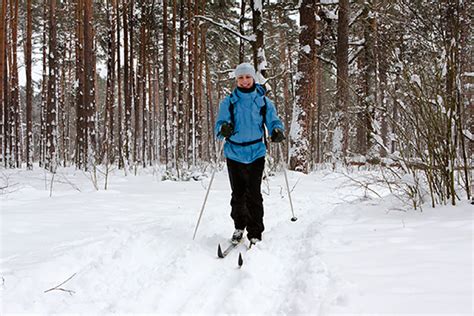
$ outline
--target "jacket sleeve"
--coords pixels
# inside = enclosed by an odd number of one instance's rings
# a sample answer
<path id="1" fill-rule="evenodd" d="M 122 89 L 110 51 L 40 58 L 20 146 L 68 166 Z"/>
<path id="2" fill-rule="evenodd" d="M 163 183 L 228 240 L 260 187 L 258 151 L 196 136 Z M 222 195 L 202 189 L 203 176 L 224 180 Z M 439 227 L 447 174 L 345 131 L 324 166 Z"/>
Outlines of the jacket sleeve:
<path id="1" fill-rule="evenodd" d="M 223 100 L 222 100 L 219 106 L 219 110 L 218 115 L 215 126 L 215 131 L 214 129 L 215 134 L 218 139 L 223 139 L 223 137 L 219 134 L 222 124 L 226 122 L 230 124 L 230 111 L 229 113 L 230 97 L 228 96 Z"/>
<path id="2" fill-rule="evenodd" d="M 266 99 L 267 108 L 266 111 L 265 124 L 270 134 L 270 136 L 275 128 L 280 128 L 284 132 L 284 128 L 283 124 L 279 118 L 275 107 L 272 101 L 269 99 L 265 97 Z"/>

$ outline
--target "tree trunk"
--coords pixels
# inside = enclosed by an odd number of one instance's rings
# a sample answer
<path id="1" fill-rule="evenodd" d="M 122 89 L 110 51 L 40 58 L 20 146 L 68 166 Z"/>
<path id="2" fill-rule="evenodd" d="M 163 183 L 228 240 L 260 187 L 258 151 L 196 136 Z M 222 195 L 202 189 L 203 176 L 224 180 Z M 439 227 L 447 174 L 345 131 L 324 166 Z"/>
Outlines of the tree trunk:
<path id="1" fill-rule="evenodd" d="M 5 72 L 6 68 L 5 61 L 5 43 L 7 39 L 5 23 L 6 22 L 5 18 L 7 14 L 7 0 L 1 0 L 0 17 L 0 136 L 1 140 L 0 145 L 0 155 L 6 167 L 6 158 L 7 152 L 6 147 L 7 139 L 6 135 L 7 129 L 7 125 L 4 119 L 7 115 L 6 106 L 6 102 L 4 85 L 4 81 L 6 78 Z"/>
<path id="2" fill-rule="evenodd" d="M 85 141 L 85 161 L 87 168 L 94 158 L 90 156 L 94 154 L 92 150 L 95 146 L 95 109 L 94 105 L 95 103 L 94 99 L 95 81 L 94 74 L 95 76 L 95 58 L 93 50 L 93 43 L 94 39 L 92 25 L 92 0 L 84 0 L 83 23 L 84 40 L 83 44 L 84 50 L 84 84 L 82 93 L 84 94 L 84 107 L 86 116 Z"/>
<path id="3" fill-rule="evenodd" d="M 337 74 L 337 88 L 336 111 L 336 126 L 333 137 L 333 153 L 336 159 L 346 157 L 348 148 L 349 134 L 348 109 L 349 101 L 349 69 L 348 52 L 349 46 L 348 42 L 349 32 L 349 25 L 350 5 L 349 0 L 339 0 L 339 6 L 337 32 L 337 45 L 336 52 Z"/>
<path id="4" fill-rule="evenodd" d="M 32 50 L 32 11 L 31 4 L 32 0 L 27 0 L 26 15 L 27 15 L 26 36 L 26 49 L 25 54 L 26 76 L 26 160 L 28 169 L 33 169 L 33 150 L 34 146 L 33 141 L 32 118 Z M 1 98 L 1 87 L 0 89 L 0 100 Z M 0 67 L 0 73 L 2 72 L 1 65 Z M 1 35 L 0 37 L 0 43 L 2 40 Z M 0 55 L 0 61 L 1 59 L 1 53 Z M 2 23 L 1 19 L 0 23 Z M 1 29 L 0 33 L 2 33 Z"/>
<path id="5" fill-rule="evenodd" d="M 41 99 L 41 108 L 40 127 L 41 131 L 40 140 L 40 167 L 44 167 L 46 163 L 46 123 L 47 101 L 47 84 L 48 80 L 47 73 L 47 24 L 48 26 L 47 9 L 48 5 L 47 1 L 43 1 L 43 7 L 42 30 L 42 76 Z"/>
<path id="6" fill-rule="evenodd" d="M 164 151 L 165 165 L 168 167 L 169 158 L 168 153 L 170 149 L 168 136 L 169 128 L 168 116 L 169 108 L 169 84 L 168 61 L 168 16 L 167 12 L 168 8 L 167 1 L 163 1 L 163 80 L 164 84 L 163 101 L 163 117 L 164 139 Z"/>
<path id="7" fill-rule="evenodd" d="M 114 2 L 116 15 L 115 13 L 117 28 L 117 43 L 116 47 L 117 51 L 117 66 L 116 70 L 117 78 L 117 89 L 118 97 L 117 101 L 118 113 L 117 124 L 118 146 L 117 150 L 118 156 L 118 164 L 119 168 L 124 168 L 124 158 L 123 154 L 124 144 L 123 137 L 124 139 L 123 130 L 123 115 L 122 94 L 122 90 L 121 59 L 121 55 L 120 46 L 121 40 L 120 33 L 120 17 L 119 4 L 120 0 L 115 0 Z"/>
<path id="8" fill-rule="evenodd" d="M 190 162 L 190 158 L 192 166 L 196 165 L 195 164 L 194 147 L 195 149 L 195 110 L 194 106 L 195 106 L 194 100 L 195 96 L 194 77 L 193 79 L 195 58 L 194 53 L 194 22 L 192 6 L 192 0 L 187 0 L 188 14 L 188 82 L 188 106 L 186 110 L 187 112 L 187 124 L 188 122 L 187 141 L 186 148 L 188 165 Z"/>
<path id="9" fill-rule="evenodd" d="M 246 2 L 245 0 L 241 0 L 241 7 L 239 21 L 239 33 L 243 35 L 245 31 L 244 28 L 245 14 Z M 239 51 L 239 64 L 244 62 L 245 58 L 245 43 L 244 39 L 240 38 Z"/>
<path id="10" fill-rule="evenodd" d="M 263 1 L 259 1 L 251 0 L 250 5 L 251 5 L 253 20 L 253 29 L 256 39 L 253 43 L 253 60 L 256 71 L 259 72 L 265 79 L 266 73 L 266 66 L 267 66 L 264 47 L 264 41 L 263 18 L 262 20 L 263 12 Z"/>
<path id="11" fill-rule="evenodd" d="M 17 169 L 20 167 L 21 157 L 21 118 L 19 96 L 19 87 L 17 55 L 18 37 L 18 16 L 19 4 L 18 0 L 13 0 L 11 4 L 12 16 L 12 42 L 11 46 L 12 58 L 12 66 L 10 71 L 11 87 L 11 96 L 12 112 L 13 116 L 11 121 L 14 127 L 12 140 L 13 146 L 13 162 Z"/>
<path id="12" fill-rule="evenodd" d="M 365 2 L 361 15 L 363 30 L 364 42 L 364 46 L 360 60 L 360 67 L 362 70 L 360 81 L 361 94 L 359 96 L 359 107 L 357 115 L 357 145 L 354 151 L 363 156 L 375 154 L 374 145 L 372 134 L 376 133 L 374 128 L 375 118 L 375 104 L 377 100 L 377 91 L 378 87 L 377 76 L 377 63 L 375 51 L 376 43 L 376 21 L 372 12 L 373 6 L 373 2 Z"/>
<path id="13" fill-rule="evenodd" d="M 176 39 L 177 17 L 177 0 L 172 0 L 172 19 L 171 42 L 171 72 L 170 76 L 171 92 L 171 114 L 172 112 L 171 123 L 170 136 L 172 145 L 171 148 L 173 167 L 177 168 L 178 165 L 177 160 L 178 160 L 177 155 L 178 147 L 176 146 L 177 142 L 177 130 L 178 126 L 177 122 L 178 116 L 178 109 L 176 97 L 177 88 L 176 84 L 177 72 Z"/>
<path id="14" fill-rule="evenodd" d="M 213 102 L 213 93 L 212 80 L 210 70 L 209 61 L 209 57 L 207 53 L 206 41 L 204 41 L 202 49 L 203 49 L 203 55 L 205 59 L 206 92 L 207 98 L 207 111 L 208 133 L 209 153 L 210 159 L 217 159 L 217 154 L 216 141 L 214 133 L 215 117 L 215 112 Z"/>
<path id="15" fill-rule="evenodd" d="M 83 71 L 84 73 L 83 56 L 83 21 L 81 18 L 83 14 L 83 0 L 78 0 L 76 4 L 76 45 L 75 49 L 76 61 L 76 79 L 77 83 L 76 92 L 76 164 L 79 168 L 83 168 L 85 165 L 85 151 L 84 153 L 85 145 L 85 116 L 83 88 L 84 84 L 84 78 Z"/>
<path id="16" fill-rule="evenodd" d="M 311 112 L 315 105 L 315 90 L 314 65 L 316 49 L 315 41 L 316 37 L 317 27 L 315 16 L 316 12 L 316 8 L 314 2 L 309 0 L 303 0 L 299 9 L 301 30 L 299 36 L 299 43 L 300 47 L 298 63 L 298 73 L 300 74 L 296 84 L 296 100 L 293 113 L 291 132 L 290 169 L 307 173 L 309 169 L 310 154 L 309 150 L 310 146 L 310 140 Z"/>
<path id="17" fill-rule="evenodd" d="M 289 54 L 286 52 L 289 48 L 288 44 L 288 40 L 285 29 L 280 29 L 279 36 L 279 56 L 281 63 L 280 69 L 283 73 L 282 83 L 283 101 L 283 107 L 279 108 L 283 116 L 283 123 L 286 129 L 289 129 L 290 125 L 290 117 L 291 113 L 290 109 L 291 97 L 291 93 L 289 81 L 289 77 L 291 72 L 289 60 Z M 278 16 L 279 25 L 285 23 L 285 14 L 281 9 Z M 288 141 L 286 141 L 281 145 L 285 148 L 283 150 L 285 157 L 280 157 L 286 160 L 288 152 Z"/>
<path id="18" fill-rule="evenodd" d="M 115 57 L 116 47 L 115 38 L 116 18 L 115 14 L 116 0 L 109 0 L 107 3 L 107 16 L 108 28 L 107 67 L 106 98 L 105 105 L 105 121 L 104 128 L 103 149 L 106 156 L 106 161 L 103 161 L 107 164 L 114 161 L 114 156 L 113 151 L 115 147 L 114 126 L 115 77 L 115 71 L 116 67 L 115 62 Z"/>
<path id="19" fill-rule="evenodd" d="M 46 163 L 45 168 L 54 173 L 56 166 L 56 139 L 55 135 L 57 130 L 57 102 L 56 98 L 57 80 L 57 56 L 56 47 L 57 43 L 56 34 L 56 0 L 49 0 L 49 36 L 48 59 L 48 88 L 46 122 L 46 130 L 47 150 Z"/>
<path id="20" fill-rule="evenodd" d="M 7 66 L 5 62 L 6 57 L 5 53 L 7 37 L 6 30 L 7 30 L 6 26 L 7 4 L 8 6 L 7 0 L 1 0 L 0 21 L 0 113 L 1 127 L 0 131 L 1 143 L 1 156 L 3 160 L 5 167 L 7 166 L 7 156 L 8 152 L 7 147 L 8 137 L 7 135 L 8 131 L 7 114 L 8 116 L 7 105 L 7 85 L 4 84 L 7 77 L 6 74 Z"/>
<path id="21" fill-rule="evenodd" d="M 194 115 L 194 127 L 195 131 L 194 134 L 193 157 L 193 161 L 196 161 L 197 157 L 202 157 L 202 118 L 201 99 L 202 95 L 201 66 L 201 59 L 199 43 L 200 28 L 199 23 L 194 22 L 194 46 L 193 44 L 194 53 L 193 54 L 195 59 L 193 72 L 194 86 L 194 105 L 193 109 Z M 194 16 L 199 15 L 200 0 L 195 0 L 194 7 Z"/>
<path id="22" fill-rule="evenodd" d="M 185 126 L 184 103 L 184 82 L 185 62 L 184 51 L 185 41 L 184 37 L 185 27 L 184 28 L 185 11 L 184 13 L 185 7 L 184 0 L 180 0 L 180 8 L 179 12 L 180 20 L 179 43 L 179 58 L 178 81 L 178 107 L 177 130 L 177 147 L 178 161 L 182 161 L 186 156 L 185 141 Z"/>

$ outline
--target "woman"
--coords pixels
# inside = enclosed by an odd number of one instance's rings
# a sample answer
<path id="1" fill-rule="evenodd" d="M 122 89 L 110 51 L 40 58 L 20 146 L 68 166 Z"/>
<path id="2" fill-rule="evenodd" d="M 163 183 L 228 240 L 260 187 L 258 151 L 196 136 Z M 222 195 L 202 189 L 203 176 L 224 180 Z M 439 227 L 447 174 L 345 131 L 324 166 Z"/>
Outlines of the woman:
<path id="1" fill-rule="evenodd" d="M 265 89 L 255 82 L 256 75 L 254 67 L 248 63 L 242 63 L 236 67 L 235 73 L 237 88 L 220 103 L 218 118 L 214 129 L 219 138 L 225 138 L 224 155 L 227 159 L 227 166 L 232 192 L 231 205 L 232 209 L 231 216 L 234 222 L 235 230 L 232 237 L 232 243 L 239 243 L 242 239 L 245 230 L 247 230 L 247 237 L 253 245 L 262 240 L 262 234 L 264 230 L 263 215 L 264 215 L 263 202 L 261 191 L 261 184 L 265 161 L 266 147 L 264 141 L 265 131 L 263 124 L 270 133 L 272 142 L 280 142 L 284 140 L 283 125 L 276 112 L 275 106 L 265 95 Z"/>

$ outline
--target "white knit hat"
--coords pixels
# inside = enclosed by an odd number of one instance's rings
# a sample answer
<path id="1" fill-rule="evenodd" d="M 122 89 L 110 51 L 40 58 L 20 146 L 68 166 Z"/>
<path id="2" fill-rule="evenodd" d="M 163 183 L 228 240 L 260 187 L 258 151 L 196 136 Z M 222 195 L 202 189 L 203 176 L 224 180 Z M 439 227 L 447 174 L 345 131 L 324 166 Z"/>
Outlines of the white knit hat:
<path id="1" fill-rule="evenodd" d="M 235 77 L 237 78 L 242 75 L 250 75 L 254 80 L 255 82 L 256 78 L 256 74 L 255 69 L 250 63 L 240 63 L 236 68 L 234 72 L 235 73 Z"/>

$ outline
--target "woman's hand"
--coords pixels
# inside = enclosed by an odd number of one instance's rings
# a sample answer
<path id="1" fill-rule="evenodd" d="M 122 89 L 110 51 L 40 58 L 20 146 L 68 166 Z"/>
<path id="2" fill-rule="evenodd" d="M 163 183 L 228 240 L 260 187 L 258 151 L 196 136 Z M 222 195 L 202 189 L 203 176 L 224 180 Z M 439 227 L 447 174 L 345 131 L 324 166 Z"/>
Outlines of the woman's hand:
<path id="1" fill-rule="evenodd" d="M 221 135 L 225 138 L 227 138 L 231 136 L 234 130 L 233 127 L 234 126 L 230 123 L 229 123 L 226 122 L 221 125 L 220 134 Z"/>
<path id="2" fill-rule="evenodd" d="M 279 128 L 275 128 L 272 132 L 271 137 L 271 141 L 274 142 L 281 142 L 286 139 L 285 138 L 283 131 Z"/>

